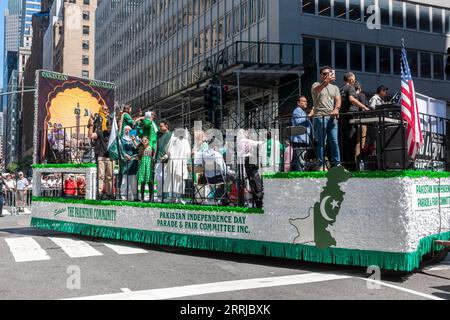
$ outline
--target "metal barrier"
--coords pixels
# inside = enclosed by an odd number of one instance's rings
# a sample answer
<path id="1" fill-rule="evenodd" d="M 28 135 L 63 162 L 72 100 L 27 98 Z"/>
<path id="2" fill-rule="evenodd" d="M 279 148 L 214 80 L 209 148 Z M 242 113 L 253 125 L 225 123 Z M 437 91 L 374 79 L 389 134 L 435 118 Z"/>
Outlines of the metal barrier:
<path id="1" fill-rule="evenodd" d="M 154 151 L 144 160 L 141 146 L 128 155 L 122 154 L 122 160 L 115 163 L 107 158 L 97 158 L 97 199 L 106 200 L 141 201 L 168 203 L 182 203 L 206 205 L 217 205 L 262 207 L 263 186 L 259 172 L 324 171 L 333 166 L 340 164 L 350 171 L 410 169 L 419 169 L 440 170 L 448 166 L 449 120 L 436 117 L 421 115 L 422 123 L 426 142 L 419 155 L 416 163 L 411 162 L 406 152 L 405 125 L 399 108 L 385 108 L 378 110 L 340 114 L 338 119 L 331 117 L 301 117 L 293 120 L 290 116 L 276 119 L 277 127 L 282 128 L 274 139 L 267 130 L 262 130 L 254 137 L 258 142 L 258 146 L 251 155 L 238 161 L 239 147 L 234 150 L 216 149 L 203 143 L 203 149 L 184 158 L 155 159 Z M 47 185 L 43 182 L 41 197 L 60 197 L 85 198 L 87 185 L 83 185 L 83 174 L 72 174 L 65 173 Z M 4 202 L 16 204 L 16 199 L 11 200 L 6 197 Z M 262 143 L 268 138 L 272 139 L 271 145 Z M 253 164 L 249 160 L 253 155 L 256 160 Z M 235 158 L 226 157 L 227 153 L 233 154 Z"/>
<path id="2" fill-rule="evenodd" d="M 52 129 L 46 129 L 44 135 L 47 140 L 47 152 L 46 161 L 49 163 L 90 163 L 95 161 L 94 149 L 92 145 L 92 141 L 88 138 L 88 134 L 89 130 L 87 126 L 80 126 L 63 128 L 61 127 L 55 127 Z"/>
<path id="3" fill-rule="evenodd" d="M 5 190 L 4 192 L 3 205 L 3 209 L 8 210 L 13 216 L 19 213 L 25 211 L 25 208 L 29 209 L 31 207 L 32 199 L 32 189 L 31 188 L 24 190 Z"/>
<path id="4" fill-rule="evenodd" d="M 115 167 L 112 177 L 107 175 L 113 171 L 107 168 L 113 166 L 109 161 L 102 161 L 98 164 L 106 169 L 98 170 L 98 199 L 104 199 L 128 201 L 136 201 L 206 205 L 235 206 L 260 206 L 252 185 L 253 177 L 246 176 L 246 164 L 235 166 L 235 170 L 231 170 L 231 165 L 227 165 L 223 156 L 216 151 L 205 156 L 198 154 L 189 158 L 177 159 L 169 159 L 165 162 L 158 162 L 152 161 L 143 168 L 139 168 L 131 174 L 126 169 L 131 167 L 129 161 L 125 161 Z"/>
<path id="5" fill-rule="evenodd" d="M 313 118 L 303 117 L 296 119 L 295 123 L 302 123 L 302 126 L 293 126 L 291 117 L 278 118 L 279 126 L 286 129 L 281 131 L 281 141 L 290 152 L 286 152 L 284 162 L 291 164 L 283 167 L 285 172 L 294 171 L 309 171 L 324 170 L 334 165 L 329 141 L 325 126 L 321 126 L 322 131 L 318 131 L 318 124 L 333 121 L 338 137 L 340 164 L 350 171 L 379 170 L 400 170 L 410 169 L 433 170 L 445 170 L 449 163 L 448 153 L 449 137 L 447 133 L 450 124 L 450 120 L 442 118 L 420 114 L 425 142 L 418 155 L 416 161 L 411 161 L 407 152 L 406 141 L 406 125 L 398 108 L 384 108 L 384 109 L 361 112 L 345 113 L 339 115 L 339 119 L 326 117 L 317 117 Z M 323 147 L 323 162 L 320 161 L 320 155 Z M 293 138 L 295 137 L 302 142 L 296 142 Z M 286 155 L 293 158 L 287 160 Z"/>

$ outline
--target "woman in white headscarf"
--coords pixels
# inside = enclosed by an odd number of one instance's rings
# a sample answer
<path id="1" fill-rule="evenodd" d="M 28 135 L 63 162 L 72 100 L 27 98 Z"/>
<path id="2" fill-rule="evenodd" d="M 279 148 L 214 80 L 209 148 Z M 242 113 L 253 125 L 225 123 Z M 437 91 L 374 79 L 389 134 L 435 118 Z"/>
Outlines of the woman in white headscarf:
<path id="1" fill-rule="evenodd" d="M 125 126 L 123 135 L 121 140 L 122 148 L 122 155 L 123 153 L 121 168 L 122 172 L 121 195 L 122 199 L 132 201 L 138 200 L 137 184 L 138 158 L 138 154 L 137 150 L 138 144 L 135 136 L 130 136 L 131 128 L 130 126 Z"/>
<path id="2" fill-rule="evenodd" d="M 184 193 L 185 187 L 185 180 L 187 180 L 189 176 L 188 167 L 188 161 L 191 157 L 191 151 L 190 136 L 187 129 L 177 129 L 173 134 L 166 149 L 166 153 L 169 158 L 167 165 L 167 180 L 164 184 L 164 192 L 172 195 L 178 201 L 184 202 L 181 198 Z"/>

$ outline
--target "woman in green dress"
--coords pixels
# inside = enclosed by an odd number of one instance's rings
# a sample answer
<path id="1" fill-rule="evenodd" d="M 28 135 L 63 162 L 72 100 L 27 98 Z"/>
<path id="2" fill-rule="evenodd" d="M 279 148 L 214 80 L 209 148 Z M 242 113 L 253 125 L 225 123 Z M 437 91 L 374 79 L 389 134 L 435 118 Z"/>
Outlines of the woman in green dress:
<path id="1" fill-rule="evenodd" d="M 145 194 L 146 184 L 149 187 L 150 197 L 149 201 L 152 202 L 153 200 L 154 187 L 153 178 L 153 160 L 154 150 L 150 144 L 148 139 L 145 135 L 142 139 L 142 147 L 140 160 L 139 164 L 138 175 L 138 183 L 141 188 L 141 200 L 144 201 L 145 199 Z"/>
<path id="2" fill-rule="evenodd" d="M 136 123 L 131 116 L 132 108 L 132 106 L 130 105 L 126 105 L 123 110 L 119 126 L 119 130 L 120 134 L 119 137 L 121 137 L 123 136 L 125 127 L 128 126 L 132 128 L 133 130 L 136 126 Z"/>

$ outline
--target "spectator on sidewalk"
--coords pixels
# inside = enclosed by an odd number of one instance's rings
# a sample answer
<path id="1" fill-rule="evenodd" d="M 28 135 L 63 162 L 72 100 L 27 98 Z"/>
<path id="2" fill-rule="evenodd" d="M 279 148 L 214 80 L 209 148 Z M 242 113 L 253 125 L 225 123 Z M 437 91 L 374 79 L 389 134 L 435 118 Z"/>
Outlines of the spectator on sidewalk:
<path id="1" fill-rule="evenodd" d="M 6 194 L 5 192 L 6 200 L 6 205 L 9 206 L 14 206 L 15 204 L 15 195 L 14 197 L 16 190 L 16 184 L 15 180 L 12 179 L 12 175 L 8 173 L 6 176 L 6 182 L 5 180 L 6 188 Z"/>
<path id="2" fill-rule="evenodd" d="M 25 202 L 25 190 L 28 185 L 29 185 L 28 180 L 24 175 L 23 172 L 19 172 L 19 176 L 17 182 L 17 202 L 18 212 L 24 212 Z"/>
<path id="3" fill-rule="evenodd" d="M 0 176 L 0 217 L 3 217 L 3 210 L 4 194 L 4 190 L 6 190 L 6 184 L 3 176 L 1 174 Z"/>

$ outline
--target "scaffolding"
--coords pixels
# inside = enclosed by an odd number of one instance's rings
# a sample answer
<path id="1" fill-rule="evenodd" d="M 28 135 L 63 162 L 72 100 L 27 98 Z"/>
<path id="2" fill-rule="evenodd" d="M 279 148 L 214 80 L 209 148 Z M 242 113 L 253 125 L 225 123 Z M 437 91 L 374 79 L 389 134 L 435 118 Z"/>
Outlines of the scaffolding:
<path id="1" fill-rule="evenodd" d="M 196 82 L 154 103 L 148 108 L 157 113 L 159 119 L 169 120 L 173 127 L 193 128 L 194 121 L 204 120 L 204 88 L 213 80 L 229 88 L 228 98 L 225 106 L 219 106 L 216 113 L 222 130 L 239 128 L 266 129 L 279 129 L 279 119 L 285 115 L 288 115 L 281 110 L 285 109 L 291 112 L 295 105 L 295 101 L 301 93 L 301 79 L 304 73 L 304 69 L 301 59 L 301 45 L 297 44 L 239 41 L 210 57 L 201 75 Z M 290 103 L 294 103 L 290 109 L 286 106 Z"/>

